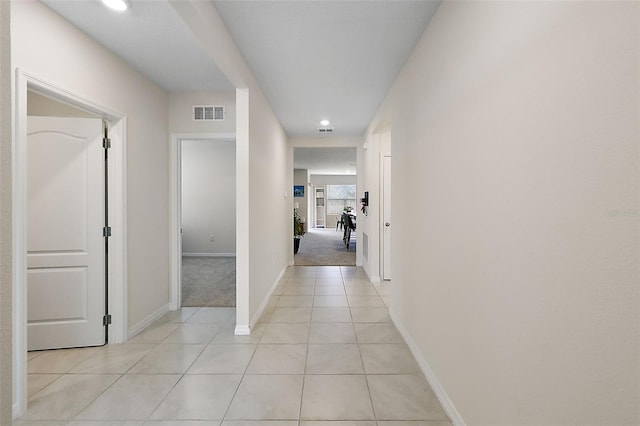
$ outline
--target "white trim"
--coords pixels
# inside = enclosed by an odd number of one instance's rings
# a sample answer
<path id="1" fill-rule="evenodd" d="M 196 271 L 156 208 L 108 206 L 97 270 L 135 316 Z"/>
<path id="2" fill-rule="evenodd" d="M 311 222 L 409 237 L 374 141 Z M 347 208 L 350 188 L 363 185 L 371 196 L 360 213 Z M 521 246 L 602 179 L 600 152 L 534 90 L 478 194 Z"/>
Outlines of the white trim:
<path id="1" fill-rule="evenodd" d="M 271 298 L 282 278 L 287 268 L 286 265 L 281 271 L 267 294 L 263 300 L 261 304 L 252 318 L 249 327 L 252 328 L 259 321 L 265 310 L 268 305 Z M 238 327 L 235 328 L 238 329 Z"/>
<path id="2" fill-rule="evenodd" d="M 153 313 L 132 327 L 128 331 L 128 339 L 130 339 L 161 318 L 165 315 L 170 311 L 169 304 L 165 304 Z"/>
<path id="3" fill-rule="evenodd" d="M 234 332 L 235 335 L 242 336 L 246 336 L 250 335 L 251 330 L 249 326 L 245 325 L 236 325 Z"/>
<path id="4" fill-rule="evenodd" d="M 378 223 L 379 241 L 378 247 L 379 251 L 378 258 L 378 272 L 380 277 L 384 279 L 384 266 L 385 258 L 384 251 L 385 247 L 384 240 L 385 225 L 384 210 L 385 205 L 384 200 L 384 180 L 385 176 L 384 171 L 385 170 L 384 163 L 386 157 L 391 158 L 391 154 L 383 152 L 381 149 L 379 160 L 379 191 L 378 195 L 379 201 L 379 219 Z M 390 249 L 390 258 L 391 256 L 391 247 Z M 389 130 L 389 138 L 391 137 Z M 380 137 L 382 139 L 382 133 Z M 387 279 L 391 281 L 391 278 Z M 390 245 L 391 238 L 389 242 Z M 390 172 L 391 176 L 392 172 Z"/>
<path id="5" fill-rule="evenodd" d="M 408 346 L 421 369 L 425 377 L 443 408 L 447 415 L 448 415 L 454 426 L 466 426 L 465 422 L 446 392 L 444 388 L 433 371 L 414 340 L 396 315 L 393 309 L 389 313 L 394 324 L 402 336 L 405 342 Z"/>
<path id="6" fill-rule="evenodd" d="M 181 152 L 180 145 L 182 140 L 236 140 L 236 133 L 172 133 L 170 136 L 170 156 L 169 160 L 170 172 L 170 225 L 169 229 L 170 241 L 170 291 L 169 306 L 170 310 L 178 310 L 181 306 L 181 284 L 182 256 L 187 254 L 182 254 L 181 233 Z M 195 256 L 202 254 L 188 254 Z"/>
<path id="7" fill-rule="evenodd" d="M 122 117 L 120 120 L 110 125 L 110 136 L 112 143 L 109 160 L 109 219 L 112 230 L 112 236 L 109 242 L 109 274 L 111 281 L 109 288 L 109 308 L 112 320 L 109 330 L 109 343 L 117 344 L 126 342 L 128 333 L 128 304 L 127 225 L 126 215 L 127 209 L 127 132 L 128 124 L 127 117 Z"/>
<path id="8" fill-rule="evenodd" d="M 243 88 L 236 88 L 236 95 L 236 194 L 236 251 L 237 255 L 236 266 L 236 325 L 246 326 L 250 325 L 250 302 L 251 294 L 250 275 L 251 271 L 250 252 L 250 189 L 250 137 L 249 133 L 250 125 L 250 104 L 249 89 Z"/>
<path id="9" fill-rule="evenodd" d="M 15 83 L 15 98 L 14 132 L 12 152 L 13 173 L 12 180 L 12 188 L 13 268 L 13 324 L 14 328 L 13 337 L 13 380 L 14 406 L 13 413 L 14 419 L 25 414 L 27 409 L 27 323 L 26 270 L 26 215 L 27 209 L 26 198 L 26 148 L 22 134 L 26 135 L 27 99 L 27 77 L 22 73 L 16 70 Z"/>
<path id="10" fill-rule="evenodd" d="M 15 98 L 12 170 L 13 200 L 12 212 L 13 216 L 13 316 L 14 325 L 13 342 L 13 357 L 14 397 L 13 414 L 14 418 L 24 415 L 27 408 L 27 332 L 26 253 L 27 216 L 26 175 L 27 89 L 29 89 L 102 117 L 108 120 L 112 129 L 112 148 L 110 154 L 109 214 L 113 235 L 110 245 L 109 280 L 109 304 L 113 322 L 109 329 L 110 343 L 120 343 L 126 341 L 127 313 L 126 213 L 126 135 L 127 123 L 124 115 L 110 110 L 24 72 L 20 69 L 15 70 Z"/>
<path id="11" fill-rule="evenodd" d="M 182 252 L 182 257 L 236 257 L 236 253 L 186 253 Z"/>
<path id="12" fill-rule="evenodd" d="M 180 179 L 181 173 L 181 157 L 180 140 L 177 136 L 171 135 L 170 144 L 170 226 L 169 230 L 170 242 L 170 286 L 169 309 L 174 310 L 180 309 L 181 303 L 181 283 L 182 265 L 181 256 L 182 252 L 181 223 L 181 211 L 180 207 L 181 193 L 181 183 Z"/>

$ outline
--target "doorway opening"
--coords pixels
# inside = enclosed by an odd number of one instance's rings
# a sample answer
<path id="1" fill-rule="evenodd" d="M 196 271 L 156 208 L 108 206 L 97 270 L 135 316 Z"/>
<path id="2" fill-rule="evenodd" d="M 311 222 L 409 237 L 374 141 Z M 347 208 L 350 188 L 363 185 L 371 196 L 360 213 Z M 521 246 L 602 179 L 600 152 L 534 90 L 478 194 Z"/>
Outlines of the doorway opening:
<path id="1" fill-rule="evenodd" d="M 209 308 L 235 310 L 237 297 L 236 292 L 236 144 L 235 133 L 186 134 L 171 135 L 171 259 L 170 310 L 177 310 L 183 308 Z"/>
<path id="2" fill-rule="evenodd" d="M 213 139 L 182 139 L 180 143 L 180 159 L 181 171 L 180 175 L 181 247 L 181 307 L 217 307 L 231 308 L 236 306 L 236 227 L 235 140 Z"/>
<path id="3" fill-rule="evenodd" d="M 340 147 L 338 148 L 294 148 L 294 189 L 294 211 L 302 218 L 305 235 L 300 239 L 299 250 L 294 256 L 294 265 L 339 266 L 356 266 L 356 228 L 358 208 L 357 191 L 357 147 Z"/>
<path id="4" fill-rule="evenodd" d="M 28 122 L 28 108 L 36 106 L 35 95 L 52 105 L 38 105 L 45 109 L 55 104 L 61 104 L 60 109 L 99 118 L 100 128 L 104 119 L 110 130 L 111 148 L 109 154 L 110 161 L 103 171 L 109 174 L 109 188 L 101 191 L 103 200 L 109 199 L 109 203 L 102 206 L 103 214 L 109 217 L 109 226 L 112 232 L 109 243 L 110 262 L 103 264 L 104 276 L 109 275 L 103 295 L 110 308 L 110 321 L 107 325 L 110 343 L 123 343 L 127 337 L 126 268 L 125 247 L 126 224 L 124 208 L 126 199 L 125 155 L 126 151 L 126 119 L 123 115 L 109 110 L 18 70 L 16 74 L 16 93 L 14 154 L 12 176 L 14 201 L 13 206 L 13 316 L 14 329 L 13 350 L 13 418 L 23 415 L 27 408 L 27 343 L 28 339 L 27 316 L 28 297 L 27 286 L 28 277 L 29 219 L 29 189 L 26 182 L 29 175 Z M 99 230 L 101 234 L 106 230 L 101 226 Z M 84 321 L 79 317 L 78 322 Z"/>

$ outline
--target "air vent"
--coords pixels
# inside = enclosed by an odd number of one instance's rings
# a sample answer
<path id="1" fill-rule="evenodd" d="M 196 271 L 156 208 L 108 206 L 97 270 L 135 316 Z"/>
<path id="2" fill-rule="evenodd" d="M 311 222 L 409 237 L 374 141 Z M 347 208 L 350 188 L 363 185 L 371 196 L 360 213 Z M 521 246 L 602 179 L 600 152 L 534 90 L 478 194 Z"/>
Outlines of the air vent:
<path id="1" fill-rule="evenodd" d="M 193 106 L 193 121 L 219 121 L 224 120 L 225 116 L 225 106 L 206 105 L 208 106 Z"/>
<path id="2" fill-rule="evenodd" d="M 334 128 L 330 127 L 321 127 L 323 128 L 318 128 L 318 132 L 322 134 L 326 133 L 330 133 L 334 132 Z"/>

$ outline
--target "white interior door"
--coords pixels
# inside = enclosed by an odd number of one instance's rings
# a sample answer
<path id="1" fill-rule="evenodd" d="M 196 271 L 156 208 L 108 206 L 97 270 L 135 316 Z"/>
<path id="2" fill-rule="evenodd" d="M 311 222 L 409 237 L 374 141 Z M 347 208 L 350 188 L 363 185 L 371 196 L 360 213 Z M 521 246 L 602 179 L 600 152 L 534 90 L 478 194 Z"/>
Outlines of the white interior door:
<path id="1" fill-rule="evenodd" d="M 391 280 L 391 157 L 386 155 L 383 159 L 383 215 L 382 219 L 383 225 L 383 251 L 383 280 Z"/>
<path id="2" fill-rule="evenodd" d="M 27 145 L 28 228 L 27 251 L 27 306 L 28 350 L 102 345 L 106 342 L 103 321 L 105 311 L 105 249 L 103 233 L 105 218 L 105 190 L 104 151 L 102 147 L 102 120 L 93 118 L 29 117 Z"/>

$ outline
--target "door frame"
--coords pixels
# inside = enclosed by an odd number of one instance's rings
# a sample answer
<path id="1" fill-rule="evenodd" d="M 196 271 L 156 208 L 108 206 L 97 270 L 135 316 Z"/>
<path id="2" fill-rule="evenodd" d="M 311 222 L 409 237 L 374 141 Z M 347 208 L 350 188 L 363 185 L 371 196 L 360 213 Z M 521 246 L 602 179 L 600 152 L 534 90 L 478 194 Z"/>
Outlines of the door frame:
<path id="1" fill-rule="evenodd" d="M 182 277 L 181 205 L 181 144 L 183 140 L 226 140 L 236 140 L 236 133 L 172 133 L 170 136 L 170 286 L 169 309 L 174 310 L 180 309 L 181 305 Z M 237 298 L 236 306 L 243 301 Z"/>
<path id="2" fill-rule="evenodd" d="M 112 323 L 109 330 L 109 343 L 122 343 L 126 341 L 128 324 L 127 311 L 126 207 L 126 150 L 127 120 L 126 116 L 92 102 L 25 72 L 17 68 L 15 76 L 15 98 L 12 170 L 12 189 L 13 193 L 12 220 L 13 327 L 13 418 L 20 417 L 27 411 L 27 251 L 27 190 L 26 186 L 27 166 L 27 92 L 30 90 L 92 113 L 109 121 L 112 146 L 109 156 L 109 186 L 107 195 L 109 200 L 108 210 L 110 225 L 113 231 L 109 246 L 109 262 L 108 267 L 109 279 L 107 284 L 109 309 L 112 316 Z"/>
<path id="3" fill-rule="evenodd" d="M 390 169 L 387 173 L 385 166 L 385 162 L 387 158 L 391 161 L 391 155 L 386 153 L 381 153 L 380 166 L 380 218 L 379 222 L 380 226 L 380 253 L 379 257 L 380 261 L 380 277 L 381 281 L 388 281 L 393 278 L 385 278 L 385 263 L 386 259 L 385 250 L 388 243 L 389 247 L 389 255 L 391 258 L 391 249 L 390 240 L 385 240 L 385 230 L 386 226 L 385 215 L 384 211 L 386 206 L 385 195 L 387 189 L 390 193 L 392 188 L 386 188 L 385 181 L 387 174 L 390 180 L 392 173 Z M 388 209 L 391 209 L 392 205 L 390 205 Z"/>

